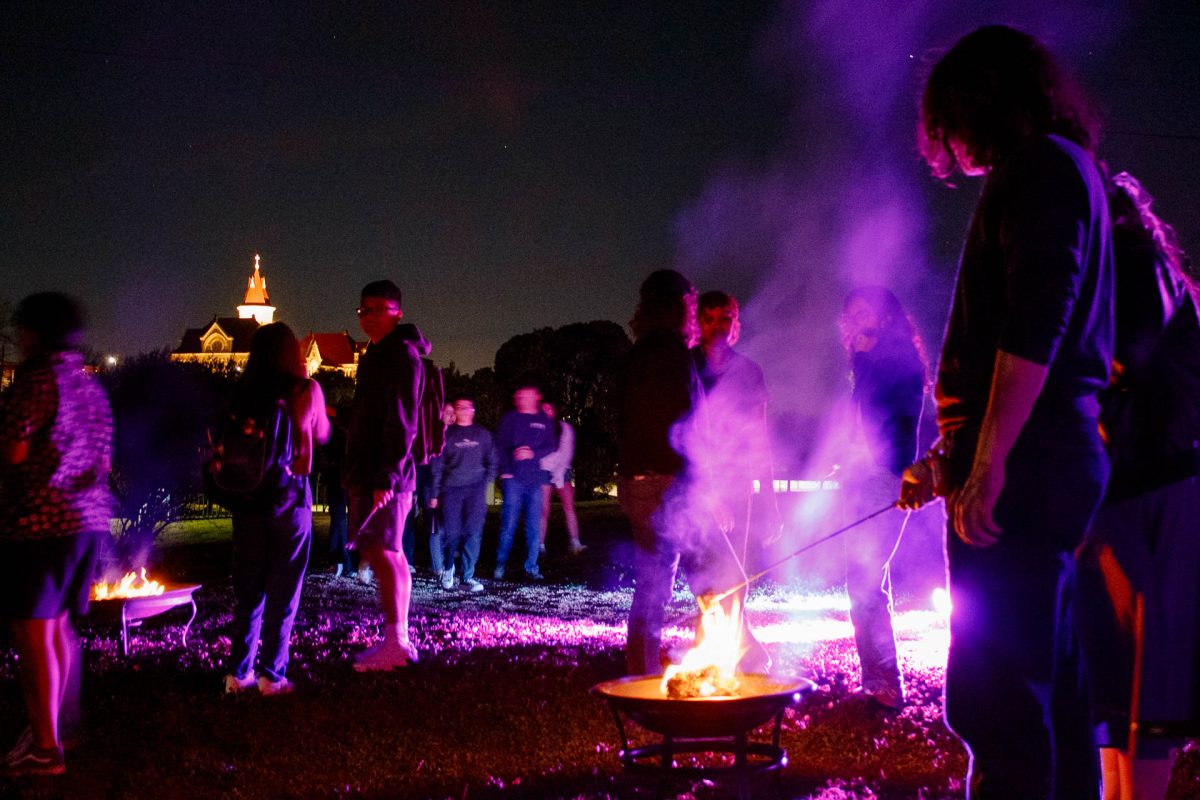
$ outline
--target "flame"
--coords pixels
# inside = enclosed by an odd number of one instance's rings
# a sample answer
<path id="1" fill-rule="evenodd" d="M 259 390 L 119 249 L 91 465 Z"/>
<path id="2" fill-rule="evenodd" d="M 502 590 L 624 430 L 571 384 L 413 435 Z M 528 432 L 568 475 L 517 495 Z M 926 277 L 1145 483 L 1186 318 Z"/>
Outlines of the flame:
<path id="1" fill-rule="evenodd" d="M 696 684 L 688 689 L 687 695 L 705 697 L 734 694 L 738 687 L 736 666 L 745 652 L 741 639 L 741 602 L 735 595 L 729 612 L 721 604 L 715 603 L 704 611 L 700 623 L 700 633 L 694 646 L 687 651 L 679 664 L 668 666 L 661 681 L 660 690 L 664 695 L 675 696 L 669 685 L 678 676 Z"/>
<path id="2" fill-rule="evenodd" d="M 140 575 L 132 571 L 125 574 L 118 583 L 109 583 L 101 580 L 93 584 L 93 600 L 99 600 L 153 596 L 162 595 L 165 590 L 164 585 L 156 580 L 147 579 L 146 570 L 143 566 L 140 571 Z"/>

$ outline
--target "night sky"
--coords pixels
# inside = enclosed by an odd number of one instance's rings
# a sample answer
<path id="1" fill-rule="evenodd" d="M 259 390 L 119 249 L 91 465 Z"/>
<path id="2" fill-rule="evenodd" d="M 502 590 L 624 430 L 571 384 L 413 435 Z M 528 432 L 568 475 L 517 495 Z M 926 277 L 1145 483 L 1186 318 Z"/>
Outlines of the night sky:
<path id="1" fill-rule="evenodd" d="M 1007 21 L 1045 37 L 1088 87 L 1107 119 L 1102 156 L 1140 176 L 1192 251 L 1200 252 L 1200 7 L 1195 3 L 981 3 L 495 2 L 325 4 L 299 0 L 284 4 L 238 3 L 5 4 L 0 14 L 1 296 L 11 301 L 38 289 L 66 288 L 91 308 L 93 348 L 126 354 L 176 345 L 183 329 L 235 311 L 257 252 L 278 314 L 298 331 L 357 329 L 353 312 L 361 284 L 386 275 L 404 289 L 406 314 L 434 343 L 434 358 L 470 369 L 490 365 L 496 348 L 516 333 L 592 319 L 629 320 L 640 280 L 654 268 L 677 266 L 703 288 L 730 288 L 745 300 L 748 350 L 767 362 L 787 340 L 819 340 L 823 358 L 834 333 L 826 312 L 850 284 L 865 278 L 890 284 L 913 306 L 929 339 L 940 335 L 956 254 L 978 184 L 948 189 L 929 178 L 912 145 L 916 96 L 930 52 L 984 22 Z"/>

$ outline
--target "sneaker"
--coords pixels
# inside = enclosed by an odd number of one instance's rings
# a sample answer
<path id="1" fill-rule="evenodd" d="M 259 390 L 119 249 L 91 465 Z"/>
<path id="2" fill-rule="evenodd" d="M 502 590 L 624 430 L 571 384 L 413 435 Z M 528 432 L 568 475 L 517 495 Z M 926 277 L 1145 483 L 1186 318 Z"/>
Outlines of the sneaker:
<path id="1" fill-rule="evenodd" d="M 568 550 L 570 555 L 578 555 L 587 550 L 587 546 L 578 541 L 575 541 L 570 543 Z"/>
<path id="2" fill-rule="evenodd" d="M 454 575 L 454 569 L 442 571 L 440 578 L 441 587 L 445 590 L 452 590 L 455 584 Z"/>
<path id="3" fill-rule="evenodd" d="M 255 685 L 255 677 L 251 674 L 241 678 L 231 674 L 227 674 L 224 679 L 224 693 L 228 695 L 233 694 L 237 694 L 251 688 Z"/>
<path id="4" fill-rule="evenodd" d="M 31 738 L 29 747 L 20 753 L 10 753 L 5 762 L 5 771 L 9 777 L 15 777 L 31 775 L 44 776 L 61 775 L 65 773 L 65 765 L 63 749 L 59 746 L 45 750 L 34 745 Z"/>
<path id="5" fill-rule="evenodd" d="M 861 693 L 867 698 L 869 705 L 889 713 L 898 712 L 904 708 L 905 700 L 902 688 L 891 686 L 864 688 Z"/>
<path id="6" fill-rule="evenodd" d="M 260 694 L 264 696 L 276 696 L 289 694 L 294 691 L 294 684 L 289 681 L 285 677 L 275 681 L 264 675 L 259 677 L 257 681 Z"/>
<path id="7" fill-rule="evenodd" d="M 526 579 L 530 581 L 536 582 L 540 582 L 545 580 L 544 575 L 540 571 L 532 572 L 527 571 L 525 574 Z"/>
<path id="8" fill-rule="evenodd" d="M 539 547 L 539 558 L 545 558 L 547 554 L 547 550 L 545 544 L 541 544 Z"/>
<path id="9" fill-rule="evenodd" d="M 24 753 L 34 746 L 34 734 L 31 726 L 26 726 L 9 752 L 6 754 L 4 763 L 6 767 L 24 755 Z"/>
<path id="10" fill-rule="evenodd" d="M 464 580 L 464 584 L 467 588 L 469 592 L 475 594 L 485 592 L 485 587 L 481 582 L 472 578 Z"/>
<path id="11" fill-rule="evenodd" d="M 496 567 L 493 574 L 493 580 L 500 581 L 504 580 L 505 574 L 505 567 Z"/>
<path id="12" fill-rule="evenodd" d="M 373 572 L 369 566 L 364 565 L 360 565 L 356 577 L 363 585 L 370 585 L 373 581 L 374 577 Z"/>
<path id="13" fill-rule="evenodd" d="M 357 657 L 353 667 L 356 672 L 389 671 L 396 668 L 406 667 L 418 661 L 416 649 L 409 643 L 386 642 L 379 646 L 363 652 Z"/>

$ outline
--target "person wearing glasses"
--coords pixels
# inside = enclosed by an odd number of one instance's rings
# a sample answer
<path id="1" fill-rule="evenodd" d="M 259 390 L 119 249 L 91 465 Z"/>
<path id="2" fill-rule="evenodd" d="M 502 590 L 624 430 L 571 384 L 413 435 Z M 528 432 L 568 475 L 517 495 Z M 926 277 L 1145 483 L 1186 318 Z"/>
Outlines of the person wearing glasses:
<path id="1" fill-rule="evenodd" d="M 360 359 L 352 411 L 349 422 L 343 481 L 348 495 L 350 533 L 353 544 L 375 572 L 385 619 L 384 642 L 359 654 L 353 667 L 360 672 L 389 670 L 416 662 L 419 654 L 409 640 L 408 615 L 411 592 L 411 574 L 402 546 L 404 523 L 412 505 L 417 480 L 412 448 L 425 375 L 416 344 L 399 325 L 402 315 L 400 290 L 391 280 L 379 280 L 364 286 L 358 311 L 360 327 L 371 342 Z"/>

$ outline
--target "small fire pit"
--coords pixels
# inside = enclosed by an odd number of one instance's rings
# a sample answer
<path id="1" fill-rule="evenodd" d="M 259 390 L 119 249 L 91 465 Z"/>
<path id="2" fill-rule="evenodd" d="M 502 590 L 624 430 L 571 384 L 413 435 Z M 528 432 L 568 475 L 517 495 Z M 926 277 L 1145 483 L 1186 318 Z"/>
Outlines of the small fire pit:
<path id="1" fill-rule="evenodd" d="M 754 775 L 777 771 L 787 764 L 786 751 L 779 745 L 783 712 L 816 687 L 811 681 L 801 678 L 782 679 L 764 675 L 747 674 L 739 676 L 737 695 L 673 699 L 662 694 L 663 676 L 634 676 L 599 683 L 591 691 L 606 700 L 612 712 L 622 741 L 621 760 L 626 772 L 659 775 L 659 795 L 669 776 L 702 777 L 728 775 L 734 778 L 739 798 L 751 798 L 749 780 Z M 675 764 L 674 756 L 683 753 L 732 754 L 733 765 L 682 767 Z M 631 720 L 646 729 L 661 736 L 661 741 L 638 747 L 631 747 L 624 720 Z M 769 741 L 750 741 L 749 732 L 774 719 Z"/>
<path id="2" fill-rule="evenodd" d="M 201 584 L 170 584 L 146 579 L 144 569 L 139 580 L 130 572 L 121 582 L 114 584 L 98 583 L 94 585 L 91 603 L 92 614 L 101 618 L 120 618 L 123 655 L 129 656 L 129 629 L 140 626 L 144 619 L 156 616 L 177 607 L 191 605 L 191 614 L 182 631 L 182 643 L 186 648 L 189 629 L 197 614 L 197 607 L 194 597 L 195 591 L 201 588 Z"/>

